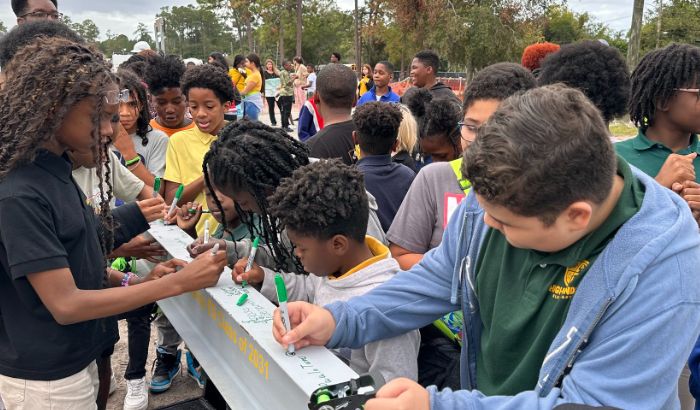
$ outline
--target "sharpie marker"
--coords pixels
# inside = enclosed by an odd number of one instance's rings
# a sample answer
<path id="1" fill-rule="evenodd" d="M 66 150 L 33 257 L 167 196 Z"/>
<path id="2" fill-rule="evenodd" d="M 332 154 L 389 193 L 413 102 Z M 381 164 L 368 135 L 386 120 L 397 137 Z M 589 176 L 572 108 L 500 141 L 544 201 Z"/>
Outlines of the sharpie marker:
<path id="1" fill-rule="evenodd" d="M 161 183 L 161 179 L 159 177 L 155 177 L 153 189 L 153 198 L 157 198 L 159 193 Z"/>
<path id="2" fill-rule="evenodd" d="M 188 208 L 188 213 L 192 215 L 193 215 L 197 213 L 197 209 L 191 208 L 189 210 Z M 212 212 L 209 210 L 202 210 L 201 213 L 204 214 L 209 214 Z"/>
<path id="3" fill-rule="evenodd" d="M 213 255 L 216 255 L 219 250 L 219 243 L 215 243 L 215 244 L 212 249 L 211 251 Z"/>
<path id="4" fill-rule="evenodd" d="M 280 274 L 275 274 L 275 282 L 278 300 L 279 304 L 279 308 L 281 319 L 284 325 L 287 332 L 291 332 L 291 324 L 288 311 L 287 304 L 287 293 L 285 284 L 283 279 Z M 293 344 L 289 344 L 287 350 L 287 354 L 294 354 L 295 349 Z"/>
<path id="5" fill-rule="evenodd" d="M 177 190 L 174 198 L 167 215 L 171 215 L 174 210 L 175 210 L 184 190 L 184 185 L 181 184 Z"/>
<path id="6" fill-rule="evenodd" d="M 261 238 L 257 237 L 253 241 L 251 250 L 245 268 L 244 273 L 248 272 L 252 269 L 255 257 L 258 249 L 260 239 Z M 247 285 L 247 281 L 244 280 L 242 283 L 242 287 L 248 286 Z"/>
<path id="7" fill-rule="evenodd" d="M 209 242 L 210 236 L 209 224 L 209 220 L 205 220 L 204 228 L 204 232 L 203 243 L 206 244 Z"/>

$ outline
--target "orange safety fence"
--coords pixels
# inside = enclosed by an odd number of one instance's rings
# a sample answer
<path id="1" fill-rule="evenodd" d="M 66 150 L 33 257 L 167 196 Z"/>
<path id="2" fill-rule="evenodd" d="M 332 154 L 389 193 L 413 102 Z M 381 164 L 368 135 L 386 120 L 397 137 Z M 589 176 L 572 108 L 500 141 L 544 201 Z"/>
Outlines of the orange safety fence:
<path id="1" fill-rule="evenodd" d="M 460 100 L 462 100 L 465 88 L 466 88 L 466 79 L 459 77 L 461 78 L 437 78 L 438 81 L 450 87 Z M 408 88 L 412 87 L 412 84 L 410 78 L 407 78 L 403 80 L 398 82 L 390 83 L 393 92 L 394 92 L 400 96 L 402 96 Z"/>

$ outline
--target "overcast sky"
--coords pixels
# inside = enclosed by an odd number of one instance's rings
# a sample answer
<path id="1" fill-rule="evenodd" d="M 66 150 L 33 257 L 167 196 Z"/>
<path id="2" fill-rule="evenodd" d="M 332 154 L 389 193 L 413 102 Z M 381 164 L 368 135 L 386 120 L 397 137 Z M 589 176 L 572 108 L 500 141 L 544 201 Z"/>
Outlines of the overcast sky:
<path id="1" fill-rule="evenodd" d="M 88 18 L 93 20 L 99 28 L 103 39 L 108 30 L 116 34 L 126 34 L 131 37 L 138 23 L 142 22 L 152 29 L 155 16 L 163 6 L 181 6 L 196 2 L 196 0 L 59 0 L 59 10 L 70 17 L 74 21 L 81 21 Z M 608 24 L 615 30 L 628 31 L 631 19 L 633 0 L 568 0 L 569 7 L 578 12 L 587 12 L 600 22 Z M 9 0 L 4 0 L 3 5 L 0 9 L 0 18 L 9 29 L 17 23 L 11 9 Z M 341 8 L 350 10 L 353 6 L 354 0 L 336 0 Z M 647 6 L 651 6 L 652 0 L 646 0 Z"/>

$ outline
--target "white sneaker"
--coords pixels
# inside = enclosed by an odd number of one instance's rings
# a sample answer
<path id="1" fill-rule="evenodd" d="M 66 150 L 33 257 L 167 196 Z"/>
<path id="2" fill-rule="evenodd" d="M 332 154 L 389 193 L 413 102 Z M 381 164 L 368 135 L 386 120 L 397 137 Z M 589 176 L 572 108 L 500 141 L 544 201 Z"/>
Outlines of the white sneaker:
<path id="1" fill-rule="evenodd" d="M 117 387 L 117 382 L 114 373 L 114 371 L 113 370 L 111 376 L 110 381 L 110 385 L 108 395 L 110 395 L 110 396 L 116 391 Z"/>
<path id="2" fill-rule="evenodd" d="M 124 401 L 123 410 L 145 410 L 148 406 L 148 392 L 145 377 L 140 379 L 126 380 L 127 392 Z"/>

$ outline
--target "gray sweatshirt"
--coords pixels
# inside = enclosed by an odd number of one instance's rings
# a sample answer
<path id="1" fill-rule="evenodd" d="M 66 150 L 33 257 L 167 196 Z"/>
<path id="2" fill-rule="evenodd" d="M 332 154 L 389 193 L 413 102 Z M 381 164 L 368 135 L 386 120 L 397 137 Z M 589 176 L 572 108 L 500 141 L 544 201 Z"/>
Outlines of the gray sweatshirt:
<path id="1" fill-rule="evenodd" d="M 289 301 L 306 301 L 321 306 L 338 301 L 345 301 L 355 296 L 364 294 L 392 278 L 400 269 L 396 260 L 390 257 L 387 248 L 373 238 L 368 237 L 366 241 L 375 255 L 376 261 L 346 276 L 335 279 L 313 275 L 302 275 L 283 273 Z M 417 364 L 417 357 L 420 344 L 420 333 L 415 330 L 399 336 L 370 343 L 359 349 L 352 349 L 350 355 L 350 367 L 359 374 L 381 374 L 386 382 L 399 377 L 405 377 L 415 381 L 418 375 Z M 265 277 L 261 290 L 262 294 L 272 301 L 277 301 L 274 279 L 275 271 L 263 267 Z"/>

